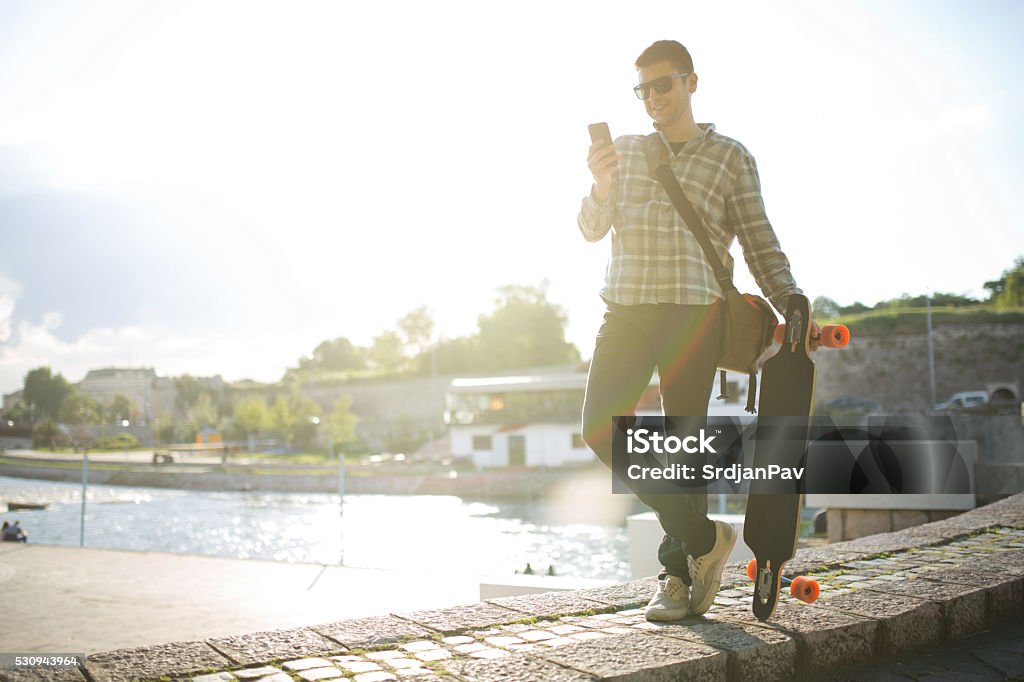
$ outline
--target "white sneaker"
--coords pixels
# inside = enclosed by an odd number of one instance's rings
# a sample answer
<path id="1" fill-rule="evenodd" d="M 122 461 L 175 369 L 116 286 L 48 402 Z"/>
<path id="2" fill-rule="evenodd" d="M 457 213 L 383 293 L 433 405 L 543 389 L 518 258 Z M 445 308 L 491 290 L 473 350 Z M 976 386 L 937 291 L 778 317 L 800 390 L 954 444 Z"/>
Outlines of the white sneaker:
<path id="1" fill-rule="evenodd" d="M 689 598 L 689 588 L 680 577 L 669 575 L 667 577 L 659 581 L 658 589 L 648 604 L 645 610 L 645 618 L 650 621 L 671 621 L 680 620 L 688 616 Z"/>
<path id="2" fill-rule="evenodd" d="M 708 553 L 696 558 L 690 558 L 689 565 L 692 586 L 689 613 L 695 615 L 701 615 L 710 608 L 720 587 L 722 573 L 727 559 L 737 539 L 737 533 L 733 526 L 723 521 L 715 521 L 716 537 L 714 546 Z"/>

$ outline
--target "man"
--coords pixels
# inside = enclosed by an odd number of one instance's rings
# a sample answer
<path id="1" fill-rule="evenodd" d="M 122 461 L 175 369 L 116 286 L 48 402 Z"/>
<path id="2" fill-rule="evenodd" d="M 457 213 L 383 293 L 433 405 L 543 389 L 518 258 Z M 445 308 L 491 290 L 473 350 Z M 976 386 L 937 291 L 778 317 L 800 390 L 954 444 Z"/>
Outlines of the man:
<path id="1" fill-rule="evenodd" d="M 583 408 L 583 439 L 606 465 L 611 466 L 612 416 L 631 414 L 657 368 L 664 414 L 676 416 L 706 416 L 722 335 L 722 292 L 697 242 L 650 171 L 642 146 L 643 135 L 619 137 L 613 145 L 601 140 L 590 147 L 587 161 L 594 181 L 577 220 L 586 240 L 596 242 L 612 231 L 612 253 L 601 295 L 608 307 L 596 340 Z M 755 160 L 741 144 L 716 132 L 713 124 L 696 124 L 690 102 L 699 82 L 689 52 L 677 41 L 657 41 L 635 61 L 640 83 L 634 90 L 654 122 L 665 156 L 706 228 L 723 263 L 732 270 L 728 247 L 736 237 L 752 274 L 771 303 L 784 314 L 788 295 L 802 293 L 793 280 L 788 262 L 765 215 Z M 665 533 L 657 554 L 663 567 L 658 588 L 645 611 L 648 620 L 669 621 L 707 612 L 720 586 L 722 570 L 737 537 L 733 526 L 707 519 L 707 494 L 695 494 L 638 494 L 640 499 L 655 510 Z"/>

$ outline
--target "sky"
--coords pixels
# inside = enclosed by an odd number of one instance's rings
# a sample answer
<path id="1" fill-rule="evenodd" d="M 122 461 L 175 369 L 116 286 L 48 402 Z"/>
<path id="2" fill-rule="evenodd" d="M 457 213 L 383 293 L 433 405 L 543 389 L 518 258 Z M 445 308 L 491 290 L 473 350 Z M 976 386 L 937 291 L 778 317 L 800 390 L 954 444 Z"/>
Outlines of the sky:
<path id="1" fill-rule="evenodd" d="M 803 291 L 849 304 L 938 291 L 985 297 L 984 287 L 1023 254 L 1024 52 L 1019 37 L 1024 5 L 1016 1 L 744 2 L 332 2 L 0 2 L 0 393 L 19 390 L 26 371 L 45 364 L 76 382 L 92 367 L 145 366 L 169 377 L 185 373 L 274 382 L 322 341 L 342 336 L 364 346 L 408 312 L 425 304 L 445 338 L 474 333 L 478 316 L 492 310 L 497 288 L 509 284 L 540 286 L 568 315 L 567 336 L 587 358 L 603 311 L 599 292 L 611 244 L 584 242 L 575 216 L 589 185 L 587 124 L 607 120 L 614 135 L 650 132 L 650 122 L 633 92 L 636 56 L 655 39 L 676 38 L 690 48 L 700 82 L 693 103 L 696 119 L 743 143 L 757 159 L 766 208 Z M 741 290 L 757 290 L 738 256 L 736 280 Z"/>

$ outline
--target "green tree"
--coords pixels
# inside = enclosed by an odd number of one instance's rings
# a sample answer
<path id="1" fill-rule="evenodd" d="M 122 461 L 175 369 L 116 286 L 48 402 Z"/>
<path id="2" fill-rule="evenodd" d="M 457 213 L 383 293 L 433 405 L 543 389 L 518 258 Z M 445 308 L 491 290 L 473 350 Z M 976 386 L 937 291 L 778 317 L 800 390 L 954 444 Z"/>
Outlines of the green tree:
<path id="1" fill-rule="evenodd" d="M 335 444 L 349 443 L 355 440 L 356 434 L 355 429 L 358 419 L 350 410 L 352 398 L 346 395 L 336 401 L 330 414 L 326 419 L 325 426 L 330 437 Z"/>
<path id="2" fill-rule="evenodd" d="M 880 310 L 895 309 L 893 310 L 923 308 L 929 304 L 929 296 L 925 294 L 914 296 L 904 293 L 898 298 L 881 301 L 874 306 L 874 310 Z M 979 304 L 978 300 L 964 295 L 949 293 L 936 292 L 930 296 L 930 304 L 934 306 L 955 307 L 967 307 Z"/>
<path id="3" fill-rule="evenodd" d="M 118 423 L 125 419 L 132 420 L 136 411 L 135 403 L 129 398 L 123 394 L 117 393 L 105 409 L 107 420 L 110 422 Z"/>
<path id="4" fill-rule="evenodd" d="M 188 418 L 196 430 L 200 430 L 207 427 L 214 428 L 218 426 L 220 419 L 220 414 L 218 406 L 212 396 L 207 392 L 202 392 L 188 410 Z"/>
<path id="5" fill-rule="evenodd" d="M 157 416 L 155 420 L 154 427 L 156 431 L 158 441 L 163 444 L 169 444 L 176 440 L 176 425 L 171 415 L 165 411 L 161 411 Z"/>
<path id="6" fill-rule="evenodd" d="M 201 382 L 196 378 L 190 375 L 186 374 L 173 379 L 175 391 L 175 404 L 183 413 L 187 413 L 189 408 L 197 402 L 203 390 Z"/>
<path id="7" fill-rule="evenodd" d="M 72 388 L 71 392 L 62 400 L 58 413 L 59 422 L 72 425 L 83 424 L 93 424 L 101 421 L 102 407 L 98 402 L 89 396 L 81 393 L 76 389 Z"/>
<path id="8" fill-rule="evenodd" d="M 465 336 L 449 339 L 441 339 L 431 351 L 437 357 L 433 358 L 426 354 L 422 354 L 416 358 L 417 371 L 424 375 L 431 372 L 431 362 L 436 363 L 436 371 L 441 374 L 451 374 L 471 372 L 475 370 L 474 360 L 478 355 L 476 350 L 478 341 L 477 336 Z"/>
<path id="9" fill-rule="evenodd" d="M 318 345 L 311 358 L 300 360 L 300 368 L 303 368 L 303 360 L 306 360 L 306 366 L 314 370 L 331 371 L 360 370 L 366 367 L 365 351 L 353 344 L 346 337 L 340 337 L 330 341 L 325 341 Z"/>
<path id="10" fill-rule="evenodd" d="M 368 361 L 368 349 L 357 346 L 344 336 L 321 342 L 310 355 L 303 355 L 299 359 L 296 367 L 291 367 L 286 370 L 284 382 L 300 381 L 322 372 L 339 373 L 358 371 L 366 369 Z"/>
<path id="11" fill-rule="evenodd" d="M 290 426 L 286 430 L 289 443 L 300 449 L 306 449 L 312 446 L 317 438 L 318 427 L 321 422 L 322 407 L 314 401 L 295 391 L 287 399 L 288 412 L 292 417 Z"/>
<path id="12" fill-rule="evenodd" d="M 421 305 L 398 320 L 397 324 L 398 330 L 403 339 L 409 354 L 414 356 L 426 353 L 430 349 L 435 326 L 434 322 L 426 306 Z"/>
<path id="13" fill-rule="evenodd" d="M 858 301 L 849 306 L 844 306 L 840 307 L 840 315 L 852 315 L 870 311 L 872 308 Z"/>
<path id="14" fill-rule="evenodd" d="M 279 395 L 270 406 L 268 428 L 277 432 L 286 437 L 295 422 L 295 418 L 292 413 L 286 396 Z"/>
<path id="15" fill-rule="evenodd" d="M 34 420 L 39 418 L 52 419 L 57 418 L 60 406 L 66 396 L 71 393 L 72 387 L 60 373 L 54 375 L 49 367 L 39 367 L 28 372 L 25 376 L 22 399 L 29 407 Z"/>
<path id="16" fill-rule="evenodd" d="M 816 319 L 834 319 L 840 315 L 840 306 L 833 299 L 819 295 L 812 303 L 812 310 Z"/>
<path id="17" fill-rule="evenodd" d="M 402 370 L 406 362 L 406 357 L 403 352 L 403 341 L 397 332 L 393 330 L 386 330 L 373 339 L 373 343 L 368 353 L 372 366 L 381 374 L 394 374 Z"/>
<path id="18" fill-rule="evenodd" d="M 49 419 L 38 422 L 32 429 L 33 448 L 42 448 L 47 447 L 52 448 L 55 446 L 59 431 L 55 423 Z"/>
<path id="19" fill-rule="evenodd" d="M 566 315 L 560 307 L 548 301 L 544 288 L 511 285 L 500 288 L 494 313 L 480 316 L 478 323 L 477 365 L 484 371 L 521 368 L 532 366 L 578 362 L 580 357 L 577 349 L 565 340 Z"/>
<path id="20" fill-rule="evenodd" d="M 969 307 L 979 305 L 980 301 L 972 297 L 960 294 L 937 292 L 931 295 L 931 305 L 935 306 L 950 307 Z M 927 297 L 920 297 L 923 299 Z"/>
<path id="21" fill-rule="evenodd" d="M 1024 256 L 1018 256 L 1010 269 L 1004 271 L 1000 279 L 984 283 L 984 287 L 990 291 L 990 297 L 989 302 L 1001 309 L 1024 307 Z"/>
<path id="22" fill-rule="evenodd" d="M 264 400 L 254 397 L 241 400 L 235 407 L 233 420 L 235 424 L 241 428 L 246 434 L 255 434 L 269 427 L 271 420 L 270 410 Z"/>

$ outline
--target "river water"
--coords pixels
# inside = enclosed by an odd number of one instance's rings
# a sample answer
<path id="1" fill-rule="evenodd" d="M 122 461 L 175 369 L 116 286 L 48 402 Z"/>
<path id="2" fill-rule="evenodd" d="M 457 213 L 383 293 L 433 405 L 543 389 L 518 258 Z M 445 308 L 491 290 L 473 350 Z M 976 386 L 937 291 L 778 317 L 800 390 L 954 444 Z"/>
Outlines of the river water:
<path id="1" fill-rule="evenodd" d="M 202 492 L 90 485 L 86 504 L 84 541 L 86 547 L 177 553 L 301 563 L 340 564 L 362 568 L 402 569 L 420 566 L 466 575 L 507 575 L 523 569 L 528 561 L 538 574 L 553 566 L 557 575 L 618 580 L 629 579 L 627 536 L 623 525 L 594 525 L 564 522 L 555 508 L 537 503 L 479 503 L 448 496 L 346 495 L 341 507 L 338 495 L 247 492 Z M 82 508 L 81 485 L 0 477 L 0 510 L 6 502 L 47 503 L 47 510 L 0 513 L 1 520 L 19 520 L 31 543 L 79 546 Z"/>

